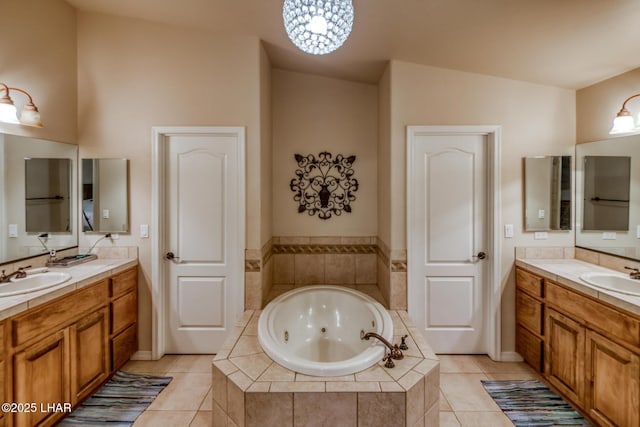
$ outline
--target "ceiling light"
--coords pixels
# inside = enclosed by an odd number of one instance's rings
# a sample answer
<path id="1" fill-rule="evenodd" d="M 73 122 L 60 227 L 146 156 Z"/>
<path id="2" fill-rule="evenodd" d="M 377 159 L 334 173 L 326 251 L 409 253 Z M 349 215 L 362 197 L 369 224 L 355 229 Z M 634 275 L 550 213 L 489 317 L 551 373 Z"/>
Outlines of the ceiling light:
<path id="1" fill-rule="evenodd" d="M 621 110 L 617 114 L 613 121 L 613 126 L 611 130 L 610 129 L 610 134 L 615 134 L 628 133 L 640 130 L 640 114 L 639 114 L 637 123 L 635 123 L 632 115 L 626 108 L 627 102 L 636 97 L 640 97 L 640 94 L 635 94 L 626 99 L 623 103 Z"/>
<path id="2" fill-rule="evenodd" d="M 9 88 L 5 83 L 0 83 L 0 91 L 4 91 L 4 96 L 0 100 L 0 122 L 19 124 L 36 127 L 43 127 L 40 118 L 40 114 L 32 99 L 31 95 L 26 91 L 19 88 Z M 19 119 L 17 115 L 17 110 L 10 96 L 10 91 L 13 91 L 21 93 L 27 97 L 27 102 L 23 108 Z"/>
<path id="3" fill-rule="evenodd" d="M 283 7 L 283 18 L 286 31 L 290 39 L 298 48 L 307 53 L 317 55 L 328 54 L 339 48 L 347 39 L 352 29 L 354 14 L 352 0 L 285 0 Z"/>

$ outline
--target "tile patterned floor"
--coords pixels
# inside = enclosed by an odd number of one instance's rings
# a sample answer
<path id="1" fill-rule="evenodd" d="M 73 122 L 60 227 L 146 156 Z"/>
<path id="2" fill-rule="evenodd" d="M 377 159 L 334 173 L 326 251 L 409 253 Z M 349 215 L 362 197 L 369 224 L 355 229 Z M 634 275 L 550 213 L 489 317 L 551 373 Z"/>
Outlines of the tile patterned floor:
<path id="1" fill-rule="evenodd" d="M 513 425 L 484 390 L 479 381 L 485 379 L 529 379 L 538 378 L 537 374 L 524 363 L 508 363 L 494 362 L 486 356 L 460 355 L 441 355 L 440 427 L 508 427 Z M 135 422 L 134 427 L 158 426 L 177 427 L 209 427 L 212 421 L 211 414 L 211 366 L 212 356 L 192 355 L 168 355 L 157 361 L 131 361 L 122 369 L 131 372 L 171 376 L 175 378 L 170 384 Z"/>

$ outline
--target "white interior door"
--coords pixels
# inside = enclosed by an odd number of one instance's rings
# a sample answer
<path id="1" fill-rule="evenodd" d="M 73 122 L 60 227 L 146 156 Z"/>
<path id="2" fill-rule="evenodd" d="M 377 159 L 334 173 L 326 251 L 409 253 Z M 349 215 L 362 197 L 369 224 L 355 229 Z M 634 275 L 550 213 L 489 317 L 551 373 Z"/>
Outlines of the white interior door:
<path id="1" fill-rule="evenodd" d="M 165 190 L 164 219 L 166 234 L 164 243 L 165 313 L 165 353 L 211 354 L 218 351 L 228 333 L 241 313 L 244 283 L 243 277 L 244 263 L 244 158 L 243 154 L 244 130 L 240 133 L 226 132 L 183 133 L 167 134 L 164 140 L 164 174 Z"/>
<path id="2" fill-rule="evenodd" d="M 487 135 L 470 133 L 432 134 L 415 132 L 409 134 L 408 155 L 408 246 L 409 312 L 425 335 L 436 353 L 487 353 L 486 336 L 487 263 L 488 251 L 487 236 L 486 181 Z"/>

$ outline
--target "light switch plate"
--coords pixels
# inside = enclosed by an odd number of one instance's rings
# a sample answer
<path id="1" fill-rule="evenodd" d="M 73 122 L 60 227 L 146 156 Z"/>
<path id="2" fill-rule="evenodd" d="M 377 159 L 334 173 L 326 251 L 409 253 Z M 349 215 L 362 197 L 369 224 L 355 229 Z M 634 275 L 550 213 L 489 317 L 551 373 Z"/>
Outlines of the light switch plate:
<path id="1" fill-rule="evenodd" d="M 546 232 L 540 231 L 542 232 L 535 232 L 534 235 L 534 239 L 537 240 L 543 240 L 548 238 L 548 233 Z"/>
<path id="2" fill-rule="evenodd" d="M 513 238 L 514 236 L 514 228 L 513 224 L 505 224 L 504 227 L 504 237 L 507 238 Z"/>
<path id="3" fill-rule="evenodd" d="M 102 218 L 105 219 L 109 219 L 110 217 L 110 210 L 108 209 L 103 209 L 102 212 Z"/>
<path id="4" fill-rule="evenodd" d="M 616 240 L 617 237 L 616 232 L 603 232 L 602 235 L 602 239 L 605 240 Z"/>
<path id="5" fill-rule="evenodd" d="M 143 238 L 148 238 L 149 236 L 149 225 L 147 224 L 141 224 L 140 227 L 140 237 Z"/>
<path id="6" fill-rule="evenodd" d="M 539 209 L 538 212 L 538 218 L 540 219 L 544 219 L 545 217 L 545 210 L 543 209 Z"/>
<path id="7" fill-rule="evenodd" d="M 17 224 L 9 224 L 8 227 L 8 233 L 10 238 L 17 238 L 18 236 L 18 231 Z M 640 230 L 640 225 L 639 228 Z"/>

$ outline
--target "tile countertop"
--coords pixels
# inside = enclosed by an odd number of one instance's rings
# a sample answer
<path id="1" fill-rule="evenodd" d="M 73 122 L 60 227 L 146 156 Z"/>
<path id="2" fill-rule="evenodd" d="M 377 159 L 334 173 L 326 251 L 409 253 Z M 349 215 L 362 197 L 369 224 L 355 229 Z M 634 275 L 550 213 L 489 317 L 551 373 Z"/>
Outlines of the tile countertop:
<path id="1" fill-rule="evenodd" d="M 137 258 L 121 259 L 99 259 L 75 266 L 71 267 L 63 267 L 49 268 L 49 271 L 55 271 L 66 272 L 70 274 L 72 278 L 62 284 L 38 291 L 12 296 L 0 297 L 0 321 L 7 318 L 61 296 L 94 283 L 100 280 L 123 271 L 138 264 Z"/>
<path id="2" fill-rule="evenodd" d="M 608 303 L 616 307 L 640 316 L 640 297 L 636 296 L 628 295 L 604 289 L 591 285 L 579 278 L 581 274 L 592 272 L 598 272 L 620 274 L 620 272 L 597 265 L 574 259 L 516 259 L 516 266 L 521 267 L 534 273 L 594 298 Z"/>

